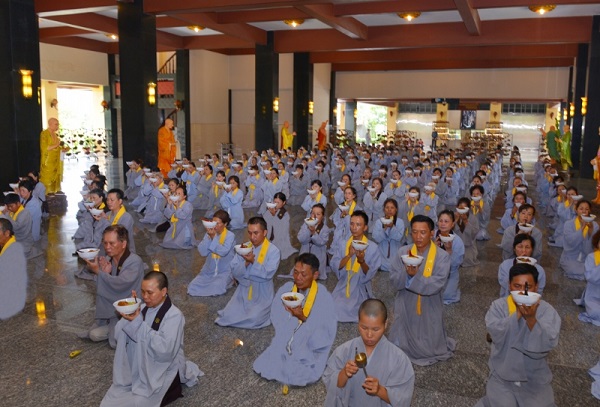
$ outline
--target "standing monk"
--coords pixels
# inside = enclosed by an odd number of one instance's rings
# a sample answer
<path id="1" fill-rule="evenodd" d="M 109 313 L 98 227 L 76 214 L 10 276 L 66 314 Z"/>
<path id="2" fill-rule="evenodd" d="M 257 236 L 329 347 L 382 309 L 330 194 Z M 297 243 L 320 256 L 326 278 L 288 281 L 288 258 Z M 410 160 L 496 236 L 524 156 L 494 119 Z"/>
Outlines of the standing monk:
<path id="1" fill-rule="evenodd" d="M 572 136 L 569 125 L 564 125 L 563 132 L 562 136 L 558 135 L 556 139 L 558 146 L 560 150 L 560 161 L 563 171 L 565 171 L 572 167 L 571 154 L 571 142 Z"/>
<path id="2" fill-rule="evenodd" d="M 328 121 L 329 120 L 323 121 L 318 131 L 317 137 L 318 141 L 318 147 L 319 151 L 322 151 L 326 149 L 327 137 L 327 132 L 326 128 Z"/>
<path id="3" fill-rule="evenodd" d="M 166 119 L 163 126 L 158 130 L 158 166 L 165 178 L 171 169 L 170 165 L 174 162 L 176 151 L 176 142 L 173 130 L 174 124 L 172 119 Z"/>
<path id="4" fill-rule="evenodd" d="M 549 156 L 554 162 L 560 162 L 560 155 L 558 151 L 556 138 L 558 135 L 556 131 L 556 127 L 552 125 L 547 133 L 542 129 L 541 130 L 543 138 L 546 140 L 546 144 Z"/>
<path id="5" fill-rule="evenodd" d="M 281 143 L 282 149 L 287 150 L 285 149 L 292 148 L 293 144 L 293 139 L 296 135 L 296 131 L 290 131 L 289 128 L 289 122 L 285 121 L 283 125 L 283 127 L 281 131 Z"/>
<path id="6" fill-rule="evenodd" d="M 41 155 L 40 166 L 40 181 L 46 186 L 47 194 L 54 194 L 60 190 L 61 177 L 60 176 L 60 140 L 57 133 L 59 126 L 59 121 L 55 118 L 48 119 L 48 128 L 42 131 L 40 135 L 40 151 Z"/>

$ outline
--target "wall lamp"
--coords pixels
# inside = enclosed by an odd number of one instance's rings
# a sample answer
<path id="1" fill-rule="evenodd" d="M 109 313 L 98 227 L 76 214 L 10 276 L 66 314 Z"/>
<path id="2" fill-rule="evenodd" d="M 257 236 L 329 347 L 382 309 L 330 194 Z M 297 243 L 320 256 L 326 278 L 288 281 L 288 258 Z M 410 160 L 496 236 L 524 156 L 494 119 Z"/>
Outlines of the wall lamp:
<path id="1" fill-rule="evenodd" d="M 308 104 L 308 113 L 312 115 L 314 112 L 314 103 L 313 101 L 309 101 Z"/>
<path id="2" fill-rule="evenodd" d="M 153 107 L 156 103 L 156 84 L 153 82 L 149 82 L 147 88 L 148 100 L 148 104 Z"/>
<path id="3" fill-rule="evenodd" d="M 279 112 L 279 98 L 277 97 L 275 97 L 273 101 L 273 110 L 276 114 L 277 113 Z"/>
<path id="4" fill-rule="evenodd" d="M 23 69 L 19 71 L 21 75 L 22 79 L 22 93 L 24 97 L 24 98 L 29 99 L 31 98 L 33 93 L 32 88 L 32 75 L 34 71 L 30 70 L 25 70 Z"/>
<path id="5" fill-rule="evenodd" d="M 581 108 L 581 112 L 582 116 L 585 116 L 587 112 L 587 108 L 588 98 L 586 97 L 581 97 L 582 103 Z"/>

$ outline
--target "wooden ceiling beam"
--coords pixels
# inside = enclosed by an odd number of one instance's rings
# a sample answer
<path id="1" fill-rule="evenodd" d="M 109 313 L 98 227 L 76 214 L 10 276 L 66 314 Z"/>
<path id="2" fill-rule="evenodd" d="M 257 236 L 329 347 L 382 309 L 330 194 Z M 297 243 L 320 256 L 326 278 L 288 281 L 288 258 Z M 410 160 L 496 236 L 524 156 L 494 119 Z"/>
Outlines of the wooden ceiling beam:
<path id="1" fill-rule="evenodd" d="M 388 50 L 362 51 L 318 52 L 311 53 L 310 58 L 311 63 L 335 63 L 339 64 L 346 63 L 425 61 L 452 59 L 456 60 L 465 59 L 523 59 L 546 58 L 573 58 L 577 56 L 578 50 L 578 44 L 541 44 L 539 45 L 511 45 L 437 48 L 412 48 Z"/>
<path id="2" fill-rule="evenodd" d="M 336 31 L 328 30 L 278 31 L 275 35 L 275 51 L 279 53 L 331 51 L 339 50 L 404 48 L 415 47 L 469 46 L 498 45 L 587 43 L 591 37 L 592 17 L 584 17 L 557 18 L 547 19 L 493 20 L 482 22 L 482 36 L 472 36 L 467 33 L 462 23 L 448 23 L 369 27 L 369 39 L 362 41 L 356 41 Z"/>
<path id="3" fill-rule="evenodd" d="M 469 0 L 454 0 L 457 9 L 464 23 L 466 28 L 470 35 L 481 35 L 481 23 L 479 15 L 477 10 L 472 7 Z"/>
<path id="4" fill-rule="evenodd" d="M 208 36 L 192 36 L 183 38 L 183 44 L 185 49 L 195 49 L 218 50 L 224 50 L 234 48 L 241 49 L 246 48 L 255 49 L 254 45 L 247 41 L 225 35 L 214 35 Z"/>
<path id="5" fill-rule="evenodd" d="M 174 50 L 178 49 L 182 49 L 184 44 L 183 37 L 172 34 L 158 30 L 156 30 L 156 38 L 157 48 L 160 44 L 161 48 L 165 47 Z"/>
<path id="6" fill-rule="evenodd" d="M 86 12 L 94 12 L 115 9 L 117 5 L 115 0 L 44 0 L 35 0 L 34 4 L 36 14 L 41 17 L 63 15 L 80 14 Z"/>
<path id="7" fill-rule="evenodd" d="M 471 0 L 471 3 L 474 8 L 493 8 L 516 7 L 526 7 L 530 5 L 553 4 L 558 6 L 563 5 L 595 4 L 597 3 L 597 1 L 589 0 L 553 0 L 548 2 L 540 1 L 536 1 L 526 2 L 522 0 Z"/>
<path id="8" fill-rule="evenodd" d="M 419 0 L 406 0 L 402 1 L 394 0 L 387 0 L 383 1 L 367 1 L 359 2 L 339 3 L 334 5 L 334 14 L 338 16 L 365 14 L 375 14 L 390 13 L 411 12 L 418 11 L 422 12 L 455 10 L 456 6 L 453 0 L 429 0 L 425 1 Z"/>
<path id="9" fill-rule="evenodd" d="M 336 17 L 333 13 L 333 8 L 331 4 L 315 4 L 311 5 L 307 5 L 297 6 L 297 8 L 313 18 L 317 19 L 327 25 L 347 36 L 351 38 L 364 40 L 368 38 L 368 27 L 359 21 L 352 17 Z"/>
<path id="10" fill-rule="evenodd" d="M 286 7 L 292 7 L 298 5 L 306 4 L 307 0 L 262 0 L 258 1 L 252 0 L 188 0 L 175 2 L 171 0 L 144 0 L 144 12 L 151 14 L 172 14 L 202 12 L 229 11 L 252 10 L 273 8 Z"/>
<path id="11" fill-rule="evenodd" d="M 273 21 L 282 21 L 288 19 L 306 19 L 311 18 L 309 15 L 298 9 L 293 7 L 283 7 L 279 8 L 258 10 L 235 11 L 227 12 L 217 12 L 217 20 L 220 24 L 237 23 L 270 22 Z"/>
<path id="12" fill-rule="evenodd" d="M 118 44 L 99 41 L 94 40 L 85 38 L 77 37 L 51 37 L 49 38 L 40 39 L 40 42 L 50 44 L 92 51 L 110 54 L 119 52 L 112 52 L 110 45 L 118 45 Z"/>
<path id="13" fill-rule="evenodd" d="M 74 27 L 66 26 L 58 27 L 41 28 L 39 31 L 39 37 L 41 41 L 48 38 L 63 37 L 67 37 L 79 35 L 84 34 L 89 34 L 91 31 Z"/>
<path id="14" fill-rule="evenodd" d="M 229 36 L 238 38 L 252 43 L 265 45 L 267 42 L 267 32 L 251 25 L 242 23 L 222 24 L 218 23 L 216 13 L 190 13 L 188 14 L 175 14 L 174 17 L 191 24 L 184 24 L 187 25 L 199 25 L 222 33 Z"/>
<path id="15" fill-rule="evenodd" d="M 332 71 L 340 72 L 347 71 L 388 71 L 411 70 L 437 70 L 460 69 L 490 69 L 513 68 L 555 67 L 571 67 L 574 63 L 574 58 L 539 58 L 537 59 L 510 59 L 504 60 L 500 59 L 484 60 L 445 60 L 423 61 L 389 62 L 362 63 L 332 64 Z"/>

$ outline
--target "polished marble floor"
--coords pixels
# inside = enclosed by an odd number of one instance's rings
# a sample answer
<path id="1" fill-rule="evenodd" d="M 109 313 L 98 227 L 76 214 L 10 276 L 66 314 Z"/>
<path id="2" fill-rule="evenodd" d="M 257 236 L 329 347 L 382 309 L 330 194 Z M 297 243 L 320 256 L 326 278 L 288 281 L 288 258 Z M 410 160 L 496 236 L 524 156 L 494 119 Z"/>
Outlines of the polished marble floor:
<path id="1" fill-rule="evenodd" d="M 29 283 L 28 302 L 23 313 L 0 324 L 0 406 L 97 406 L 111 383 L 113 352 L 106 343 L 95 343 L 77 338 L 76 333 L 90 326 L 94 315 L 94 283 L 74 278 L 73 273 L 81 264 L 70 254 L 75 250 L 71 238 L 76 228 L 75 214 L 81 186 L 79 176 L 91 162 L 83 160 L 66 164 L 64 188 L 70 205 L 64 215 L 54 215 L 45 221 L 46 236 L 42 245 L 47 254 L 28 263 Z M 203 260 L 197 251 L 177 251 L 158 248 L 157 243 L 162 236 L 150 233 L 143 224 L 137 223 L 135 238 L 138 252 L 149 265 L 156 260 L 169 277 L 173 301 L 186 316 L 185 343 L 187 357 L 196 362 L 205 373 L 196 387 L 184 390 L 184 397 L 173 406 L 314 406 L 323 404 L 326 389 L 320 382 L 303 388 L 292 388 L 287 396 L 282 396 L 280 384 L 261 379 L 252 369 L 253 360 L 266 348 L 273 334 L 271 327 L 255 331 L 219 327 L 213 323 L 217 311 L 226 304 L 233 291 L 216 298 L 193 298 L 186 295 L 186 286 L 200 270 Z M 496 276 L 502 253 L 496 245 L 502 237 L 495 232 L 503 209 L 496 201 L 490 226 L 492 239 L 480 247 L 480 266 L 461 270 L 462 302 L 445 308 L 445 321 L 449 335 L 458 340 L 458 349 L 453 359 L 428 367 L 415 367 L 416 379 L 413 406 L 472 406 L 484 394 L 489 348 L 485 340 L 484 314 L 499 292 Z M 584 283 L 565 279 L 558 268 L 560 250 L 545 245 L 542 264 L 549 276 L 544 298 L 556 308 L 562 319 L 560 343 L 549 358 L 554 378 L 553 384 L 557 405 L 574 407 L 600 405 L 590 394 L 591 380 L 586 371 L 600 358 L 600 328 L 580 322 L 577 318 L 579 310 L 572 302 L 583 291 Z M 374 280 L 374 293 L 390 306 L 394 296 L 387 273 L 379 273 Z M 100 162 L 110 181 L 110 186 L 122 186 L 122 169 L 116 161 Z M 356 324 L 339 324 L 335 347 L 357 335 Z M 572 180 L 587 197 L 593 197 L 593 183 L 585 180 Z M 302 221 L 301 211 L 292 207 L 292 240 Z M 285 274 L 292 268 L 289 260 L 281 263 L 279 274 Z M 332 290 L 337 281 L 330 275 L 326 285 Z M 76 349 L 82 351 L 79 356 L 70 359 L 69 354 Z M 203 232 L 199 219 L 196 223 L 197 237 Z M 275 279 L 276 288 L 285 280 Z M 235 346 L 240 339 L 244 346 Z"/>

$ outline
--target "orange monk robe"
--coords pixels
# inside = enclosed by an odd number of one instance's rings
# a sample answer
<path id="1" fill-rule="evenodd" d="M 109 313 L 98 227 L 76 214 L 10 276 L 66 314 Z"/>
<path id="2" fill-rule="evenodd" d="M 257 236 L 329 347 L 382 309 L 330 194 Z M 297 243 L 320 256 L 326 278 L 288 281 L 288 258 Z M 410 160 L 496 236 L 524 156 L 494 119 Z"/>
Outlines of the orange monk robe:
<path id="1" fill-rule="evenodd" d="M 173 131 L 164 126 L 159 129 L 158 134 L 158 166 L 162 173 L 165 178 L 170 170 L 170 165 L 174 162 L 175 158 L 176 150 L 175 139 Z"/>

